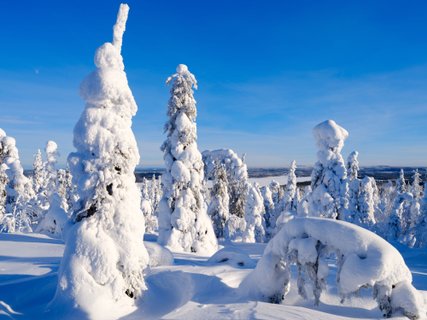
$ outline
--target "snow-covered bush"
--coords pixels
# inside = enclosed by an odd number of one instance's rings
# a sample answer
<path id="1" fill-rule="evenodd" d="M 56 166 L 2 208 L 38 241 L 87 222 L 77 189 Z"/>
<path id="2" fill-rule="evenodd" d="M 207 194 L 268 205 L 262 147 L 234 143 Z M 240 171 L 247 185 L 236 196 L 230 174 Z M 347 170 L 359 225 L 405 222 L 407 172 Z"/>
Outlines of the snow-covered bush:
<path id="1" fill-rule="evenodd" d="M 389 317 L 401 313 L 412 319 L 426 317 L 421 298 L 415 288 L 411 285 L 412 275 L 399 252 L 392 246 L 380 237 L 369 231 L 347 222 L 321 218 L 295 218 L 284 225 L 280 231 L 268 244 L 254 271 L 243 281 L 239 288 L 256 299 L 278 303 L 285 299 L 290 289 L 291 279 L 290 265 L 295 264 L 298 270 L 298 277 L 297 282 L 299 294 L 306 299 L 308 295 L 306 284 L 310 284 L 316 305 L 319 303 L 321 294 L 325 285 L 329 269 L 327 258 L 336 256 L 337 272 L 336 280 L 340 296 L 344 299 L 358 293 L 360 289 L 368 287 L 373 289 L 373 295 L 385 317 Z"/>
<path id="2" fill-rule="evenodd" d="M 247 253 L 234 247 L 229 247 L 221 249 L 208 259 L 208 263 L 213 265 L 218 264 L 225 264 L 230 265 L 236 268 L 247 268 L 254 267 L 255 265 L 254 261 L 249 257 Z"/>
<path id="3" fill-rule="evenodd" d="M 332 120 L 327 120 L 314 127 L 313 132 L 319 150 L 317 154 L 318 160 L 313 168 L 311 185 L 312 189 L 309 204 L 309 214 L 315 216 L 343 219 L 347 205 L 347 170 L 341 153 L 344 143 L 348 136 L 348 132 L 343 128 L 338 125 Z"/>
<path id="4" fill-rule="evenodd" d="M 163 197 L 160 204 L 159 213 L 159 243 L 178 251 L 195 252 L 209 255 L 217 251 L 217 240 L 215 236 L 211 221 L 207 213 L 207 207 L 202 193 L 204 177 L 204 165 L 197 144 L 196 116 L 197 116 L 196 102 L 193 96 L 193 88 L 197 88 L 197 83 L 194 76 L 185 65 L 181 64 L 177 66 L 176 73 L 167 79 L 167 83 L 171 85 L 171 95 L 168 105 L 168 113 L 169 119 L 165 126 L 167 137 L 161 148 L 164 153 L 166 171 L 163 175 Z"/>
<path id="5" fill-rule="evenodd" d="M 134 170 L 139 160 L 139 155 L 135 138 L 131 129 L 132 119 L 138 109 L 127 81 L 121 51 L 122 38 L 128 14 L 129 6 L 121 4 L 114 29 L 113 42 L 104 44 L 97 49 L 95 56 L 96 70 L 81 83 L 81 95 L 87 104 L 74 130 L 74 145 L 77 150 L 69 155 L 68 162 L 79 196 L 66 235 L 66 245 L 58 276 L 58 284 L 54 303 L 55 311 L 60 319 L 81 317 L 82 312 L 91 318 L 118 318 L 133 308 L 134 304 L 133 299 L 141 296 L 146 287 L 144 279 L 144 269 L 148 264 L 148 255 L 143 243 L 144 227 L 144 218 L 140 208 L 140 194 L 135 182 Z"/>
<path id="6" fill-rule="evenodd" d="M 6 135 L 4 131 L 0 128 L 0 163 L 3 172 L 7 178 L 7 183 L 5 189 L 6 196 L 5 203 L 5 213 L 1 222 L 1 231 L 10 232 L 31 232 L 33 223 L 35 222 L 35 214 L 33 210 L 33 204 L 34 192 L 32 186 L 32 182 L 24 175 L 24 171 L 19 158 L 19 153 L 17 148 L 15 139 Z"/>
<path id="7" fill-rule="evenodd" d="M 164 266 L 169 265 L 173 265 L 174 261 L 174 259 L 173 255 L 170 250 L 156 243 L 145 241 L 144 244 L 147 250 L 149 257 L 149 266 L 152 267 Z"/>

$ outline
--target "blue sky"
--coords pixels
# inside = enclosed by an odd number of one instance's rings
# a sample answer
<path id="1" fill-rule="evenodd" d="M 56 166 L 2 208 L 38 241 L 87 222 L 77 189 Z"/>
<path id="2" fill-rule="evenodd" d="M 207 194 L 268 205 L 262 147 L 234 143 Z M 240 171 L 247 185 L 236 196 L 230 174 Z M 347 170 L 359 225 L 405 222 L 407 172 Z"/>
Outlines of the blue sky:
<path id="1" fill-rule="evenodd" d="M 162 166 L 162 154 L 159 147 L 164 139 L 163 128 L 169 91 L 164 82 L 179 63 L 186 63 L 200 82 L 197 93 L 199 149 L 232 148 L 240 154 L 245 153 L 249 166 L 287 166 L 293 158 L 300 164 L 312 165 L 316 158 L 316 150 L 311 131 L 316 124 L 327 119 L 333 119 L 351 133 L 343 152 L 345 157 L 354 149 L 359 150 L 361 165 L 427 166 L 427 3 L 423 1 L 276 1 L 205 0 L 166 1 L 129 1 L 130 13 L 122 51 L 130 86 L 139 105 L 139 111 L 134 120 L 133 128 L 139 144 L 142 166 Z M 27 1 L 0 1 L 0 126 L 10 135 L 16 137 L 23 164 L 30 168 L 33 154 L 50 139 L 57 141 L 60 147 L 62 165 L 72 149 L 72 130 L 85 105 L 78 93 L 79 84 L 85 76 L 93 70 L 93 55 L 98 46 L 111 39 L 119 1 Z"/>

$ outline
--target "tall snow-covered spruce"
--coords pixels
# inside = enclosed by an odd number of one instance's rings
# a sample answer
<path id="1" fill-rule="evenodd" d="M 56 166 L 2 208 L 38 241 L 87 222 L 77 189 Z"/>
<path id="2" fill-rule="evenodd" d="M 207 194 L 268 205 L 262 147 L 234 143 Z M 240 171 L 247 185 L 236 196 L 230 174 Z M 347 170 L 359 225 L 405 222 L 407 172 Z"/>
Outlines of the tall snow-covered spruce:
<path id="1" fill-rule="evenodd" d="M 53 306 L 57 306 L 54 310 L 61 315 L 61 319 L 68 318 L 87 317 L 93 319 L 105 319 L 118 318 L 134 309 L 134 298 L 140 297 L 146 288 L 143 272 L 148 263 L 148 255 L 143 242 L 144 228 L 144 218 L 140 208 L 140 193 L 135 182 L 134 170 L 139 160 L 139 155 L 135 138 L 131 129 L 132 117 L 137 113 L 137 106 L 127 82 L 121 51 L 122 40 L 129 9 L 128 5 L 121 4 L 114 30 L 114 38 L 112 43 L 107 42 L 98 48 L 95 55 L 96 70 L 89 75 L 81 84 L 81 95 L 87 104 L 74 130 L 74 145 L 77 151 L 70 154 L 68 160 L 71 172 L 79 194 L 79 199 L 72 214 L 69 228 L 66 232 L 66 245 L 59 272 L 57 291 Z"/>
<path id="2" fill-rule="evenodd" d="M 196 102 L 193 96 L 193 88 L 197 89 L 197 82 L 194 76 L 188 69 L 186 65 L 181 64 L 177 66 L 176 73 L 167 79 L 167 84 L 171 85 L 171 97 L 168 103 L 168 113 L 169 119 L 164 127 L 168 137 L 161 148 L 164 153 L 166 171 L 163 177 L 163 197 L 160 203 L 159 214 L 159 243 L 177 251 L 196 252 L 202 254 L 210 255 L 217 250 L 217 242 L 211 221 L 207 213 L 207 207 L 202 192 L 204 173 L 204 166 L 201 155 L 197 146 L 197 136 L 196 119 L 197 113 Z"/>

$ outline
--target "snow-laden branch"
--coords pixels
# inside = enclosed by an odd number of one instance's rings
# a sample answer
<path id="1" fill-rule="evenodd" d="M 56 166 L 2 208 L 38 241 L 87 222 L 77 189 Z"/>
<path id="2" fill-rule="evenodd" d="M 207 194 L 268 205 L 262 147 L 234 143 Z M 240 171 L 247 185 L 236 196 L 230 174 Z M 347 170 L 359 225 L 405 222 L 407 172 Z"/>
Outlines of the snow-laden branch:
<path id="1" fill-rule="evenodd" d="M 297 218 L 285 224 L 279 232 L 269 243 L 255 270 L 242 282 L 241 289 L 257 299 L 278 303 L 285 299 L 291 285 L 291 278 L 290 265 L 295 264 L 298 269 L 298 292 L 304 299 L 309 296 L 306 284 L 310 284 L 315 298 L 315 304 L 319 304 L 321 292 L 325 287 L 329 269 L 327 258 L 336 256 L 337 272 L 336 280 L 339 292 L 343 300 L 357 293 L 360 289 L 368 287 L 373 288 L 373 297 L 378 303 L 380 309 L 387 318 L 401 312 L 410 319 L 418 319 L 426 316 L 420 296 L 416 289 L 412 286 L 412 275 L 399 252 L 390 244 L 372 232 L 347 222 L 321 218 Z"/>

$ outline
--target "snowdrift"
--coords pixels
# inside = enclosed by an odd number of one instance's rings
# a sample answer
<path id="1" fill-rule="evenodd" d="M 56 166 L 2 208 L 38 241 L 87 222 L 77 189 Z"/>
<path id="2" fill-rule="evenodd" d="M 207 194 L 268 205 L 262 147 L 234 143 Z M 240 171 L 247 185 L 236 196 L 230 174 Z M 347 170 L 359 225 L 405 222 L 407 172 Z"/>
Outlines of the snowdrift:
<path id="1" fill-rule="evenodd" d="M 383 239 L 371 232 L 355 225 L 346 222 L 321 218 L 296 218 L 285 224 L 278 234 L 269 242 L 262 257 L 254 270 L 241 284 L 241 289 L 254 299 L 279 303 L 285 299 L 290 289 L 291 265 L 296 265 L 298 272 L 298 292 L 303 298 L 307 298 L 311 293 L 314 297 L 315 305 L 319 303 L 320 296 L 326 285 L 326 278 L 329 272 L 328 259 L 332 257 L 336 258 L 338 269 L 336 275 L 337 288 L 342 300 L 356 293 L 363 288 L 373 288 L 373 295 L 385 317 L 402 314 L 411 319 L 425 318 L 426 314 L 420 295 L 412 285 L 412 275 L 399 252 Z"/>

